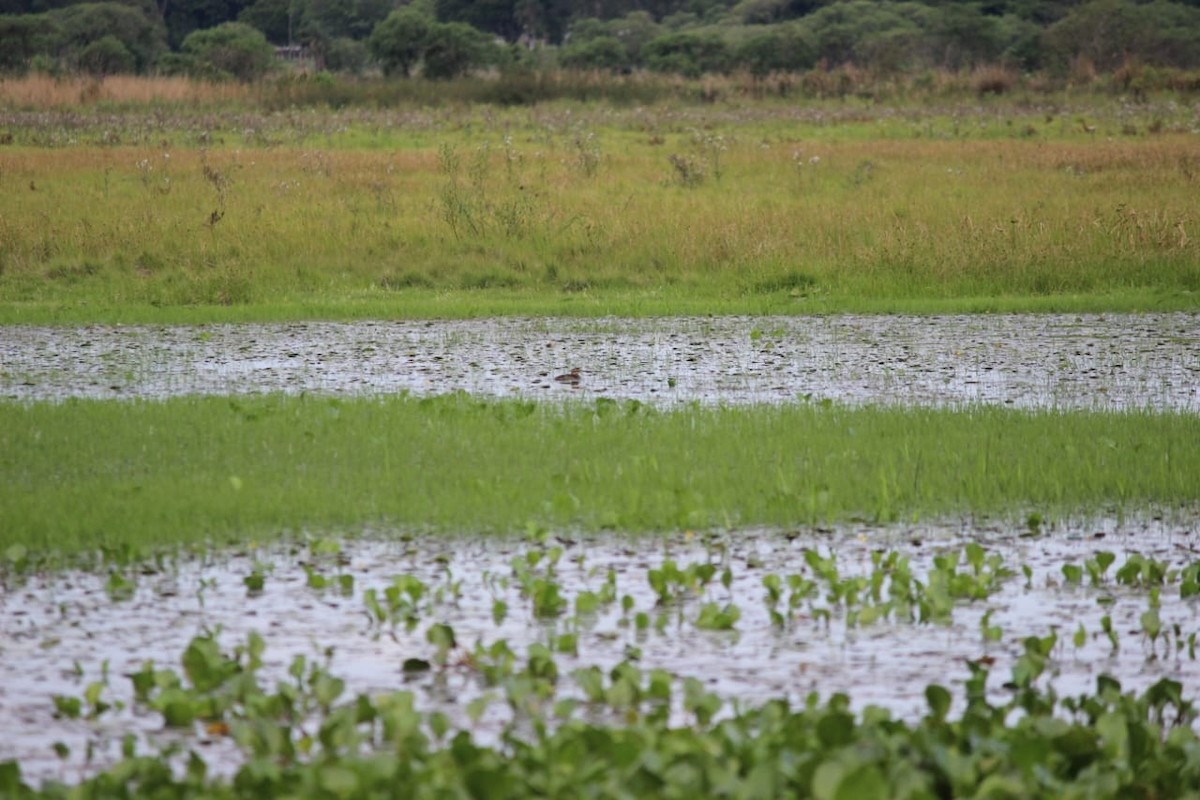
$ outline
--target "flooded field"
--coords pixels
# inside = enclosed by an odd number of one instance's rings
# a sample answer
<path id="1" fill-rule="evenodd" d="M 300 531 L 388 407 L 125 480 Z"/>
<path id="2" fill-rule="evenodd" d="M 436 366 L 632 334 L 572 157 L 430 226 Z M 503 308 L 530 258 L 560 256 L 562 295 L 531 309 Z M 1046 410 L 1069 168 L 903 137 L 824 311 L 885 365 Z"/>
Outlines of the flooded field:
<path id="1" fill-rule="evenodd" d="M 611 714 L 588 701 L 595 680 L 624 665 L 671 676 L 673 721 L 687 722 L 679 687 L 689 678 L 733 707 L 847 692 L 855 709 L 877 704 L 908 720 L 927 712 L 926 685 L 945 684 L 959 706 L 972 663 L 991 670 L 990 691 L 1002 700 L 1013 672 L 1028 668 L 1031 637 L 1049 637 L 1040 684 L 1067 696 L 1093 691 L 1099 674 L 1113 675 L 1128 689 L 1142 689 L 1164 677 L 1200 686 L 1196 647 L 1200 570 L 1197 512 L 1116 518 L 1097 511 L 1088 518 L 1022 526 L 981 519 L 924 523 L 674 534 L 650 537 L 540 533 L 525 537 L 418 536 L 372 529 L 234 550 L 161 557 L 152 562 L 109 560 L 91 569 L 39 574 L 0 570 L 0 763 L 16 759 L 26 780 L 79 780 L 120 759 L 124 739 L 132 733 L 142 752 L 173 744 L 200 752 L 215 772 L 229 774 L 243 757 L 227 732 L 198 723 L 173 727 L 135 698 L 131 678 L 148 662 L 184 674 L 179 660 L 195 637 L 212 636 L 227 653 L 260 634 L 266 644 L 262 681 L 289 682 L 298 655 L 347 681 L 342 700 L 403 690 L 487 743 L 523 714 L 503 685 L 487 678 L 508 649 L 517 668 L 549 653 L 558 677 L 551 698 L 581 701 L 575 716 Z M 177 395 L 450 393 L 553 400 L 608 397 L 663 405 L 777 403 L 825 399 L 852 404 L 1001 405 L 1034 409 L 1155 409 L 1200 412 L 1200 315 L 1161 315 L 494 320 L 176 326 L 8 327 L 0 335 L 0 397 L 21 402 L 75 398 L 163 398 Z M 581 371 L 578 385 L 553 380 L 574 367 Z"/>
<path id="2" fill-rule="evenodd" d="M 606 673 L 622 661 L 692 679 L 726 700 L 755 705 L 771 698 L 848 692 L 856 709 L 875 703 L 911 720 L 925 712 L 924 686 L 941 682 L 960 700 L 968 659 L 991 667 L 991 691 L 1001 697 L 1029 637 L 1057 634 L 1041 681 L 1067 696 L 1094 690 L 1098 674 L 1110 673 L 1132 690 L 1166 676 L 1200 686 L 1200 663 L 1195 659 L 1196 597 L 1182 598 L 1191 566 L 1198 563 L 1195 513 L 1164 519 L 1094 519 L 1064 523 L 1038 533 L 981 520 L 913 525 L 851 524 L 833 529 L 765 530 L 659 537 L 433 538 L 378 531 L 235 551 L 9 580 L 0 597 L 0 761 L 17 758 L 26 779 L 78 779 L 119 757 L 121 737 L 132 731 L 146 747 L 174 741 L 198 750 L 215 770 L 233 769 L 239 754 L 230 740 L 199 725 L 166 730 L 161 716 L 133 704 L 130 676 L 148 660 L 181 673 L 179 658 L 193 636 L 212 634 L 230 651 L 256 631 L 266 640 L 264 681 L 289 681 L 288 666 L 299 653 L 346 680 L 346 695 L 412 690 L 421 709 L 438 710 L 482 740 L 492 737 L 514 716 L 501 691 L 482 680 L 491 647 L 504 640 L 522 666 L 536 642 L 555 652 L 559 697 L 584 697 L 573 671 L 595 665 Z M 55 716 L 55 697 L 82 697 L 97 683 L 96 697 L 113 706 L 91 719 Z M 429 635 L 432 625 L 451 626 L 458 645 L 439 654 Z M 400 603 L 384 613 L 374 606 L 395 585 Z M 494 699 L 474 721 L 467 716 L 470 700 Z M 909 572 L 916 586 L 901 585 Z"/>
<path id="3" fill-rule="evenodd" d="M 828 398 L 839 402 L 956 405 L 983 403 L 1029 408 L 1144 408 L 1200 411 L 1200 315 L 1176 314 L 1074 316 L 1036 315 L 908 317 L 874 316 L 559 320 L 555 319 L 497 319 L 462 321 L 324 323 L 182 326 L 7 327 L 0 338 L 0 397 L 23 400 L 77 397 L 162 397 L 184 394 L 300 393 L 365 394 L 404 392 L 425 395 L 461 391 L 488 396 L 546 398 L 602 396 L 668 405 L 690 402 L 740 404 Z M 577 366 L 582 370 L 578 387 L 555 383 L 552 377 Z"/>

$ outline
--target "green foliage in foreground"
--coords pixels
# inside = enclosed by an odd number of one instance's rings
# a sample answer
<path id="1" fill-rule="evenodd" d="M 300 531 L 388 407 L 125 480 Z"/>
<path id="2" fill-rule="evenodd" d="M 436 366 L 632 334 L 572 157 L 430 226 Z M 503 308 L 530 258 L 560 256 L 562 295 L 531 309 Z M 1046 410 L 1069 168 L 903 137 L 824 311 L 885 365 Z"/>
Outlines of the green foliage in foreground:
<path id="1" fill-rule="evenodd" d="M 526 733 L 508 725 L 494 747 L 478 743 L 468 731 L 454 731 L 443 714 L 416 711 L 412 693 L 399 692 L 338 702 L 345 682 L 300 658 L 289 672 L 295 680 L 266 691 L 256 675 L 265 644 L 254 635 L 232 655 L 223 654 L 210 636 L 193 639 L 182 659 L 186 682 L 173 670 L 147 666 L 131 677 L 139 704 L 162 715 L 166 726 L 189 728 L 197 718 L 179 709 L 198 709 L 211 730 L 226 732 L 240 747 L 242 764 L 231 780 L 210 777 L 202 752 L 190 751 L 186 770 L 174 771 L 165 755 L 137 756 L 133 739 L 126 740 L 124 761 L 73 788 L 49 782 L 38 791 L 22 783 L 16 762 L 0 763 L 0 793 L 12 798 L 244 798 L 287 797 L 332 798 L 563 798 L 808 797 L 834 799 L 989 797 L 1103 798 L 1114 797 L 1195 797 L 1200 780 L 1200 740 L 1191 726 L 1198 713 L 1178 682 L 1164 678 L 1142 694 L 1123 693 L 1119 682 L 1101 675 L 1095 694 L 1063 699 L 1028 683 L 1016 684 L 1010 701 L 994 704 L 987 695 L 988 670 L 972 662 L 962 716 L 950 717 L 951 693 L 939 684 L 926 687 L 929 714 L 912 725 L 877 707 L 851 714 L 848 697 L 838 694 L 823 704 L 814 693 L 800 709 L 781 699 L 719 720 L 721 701 L 690 678 L 679 693 L 691 724 L 671 726 L 668 711 L 675 690 L 669 675 L 623 661 L 606 676 L 595 668 L 575 673 L 580 686 L 592 686 L 588 701 L 553 701 L 560 678 L 544 646 L 524 664 L 511 658 L 487 680 L 502 688 L 515 712 L 528 715 Z M 568 718 L 581 703 L 599 713 L 612 704 L 628 723 L 614 726 Z"/>
<path id="2" fill-rule="evenodd" d="M 0 404 L 0 544 L 71 553 L 102 546 L 166 544 L 375 523 L 440 530 L 513 531 L 532 523 L 555 527 L 638 531 L 717 526 L 792 525 L 859 516 L 883 519 L 971 512 L 1086 511 L 1195 503 L 1200 464 L 1200 416 L 1168 413 L 1032 413 L 983 407 L 964 411 L 878 408 L 848 409 L 817 402 L 784 407 L 651 409 L 634 401 L 550 406 L 518 401 L 482 401 L 456 395 L 432 398 L 331 399 L 314 397 L 182 398 L 158 402 L 70 401 L 59 404 Z"/>

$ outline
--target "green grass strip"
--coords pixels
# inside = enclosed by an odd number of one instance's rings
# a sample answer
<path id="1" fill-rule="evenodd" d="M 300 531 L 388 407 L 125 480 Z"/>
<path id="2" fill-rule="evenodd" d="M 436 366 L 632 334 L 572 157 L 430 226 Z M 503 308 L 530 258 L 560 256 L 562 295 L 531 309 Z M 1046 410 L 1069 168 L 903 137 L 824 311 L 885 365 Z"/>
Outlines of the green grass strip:
<path id="1" fill-rule="evenodd" d="M 400 294 L 377 292 L 376 296 L 346 295 L 304 300 L 274 300 L 236 305 L 185 305 L 161 306 L 106 302 L 101 298 L 71 302 L 5 302 L 0 298 L 0 326 L 16 324 L 37 325 L 115 324 L 200 324 L 310 320 L 463 319 L 502 316 L 539 316 L 593 318 L 609 316 L 644 317 L 692 315 L 826 315 L 842 313 L 881 314 L 1084 313 L 1124 313 L 1190 311 L 1200 307 L 1200 293 L 1140 289 L 1082 294 L 964 296 L 960 297 L 892 297 L 868 295 L 858 291 L 812 297 L 792 297 L 787 294 L 727 296 L 694 288 L 656 291 L 596 290 L 581 294 L 566 294 L 552 287 L 544 290 L 407 290 Z"/>
<path id="2" fill-rule="evenodd" d="M 513 401 L 482 401 L 467 397 L 355 399 L 268 396 L 253 398 L 183 398 L 164 401 L 71 401 L 59 404 L 0 404 L 0 543 L 68 554 L 102 546 L 146 546 L 265 537 L 303 529 L 336 529 L 374 523 L 446 531 L 512 531 L 533 524 L 582 530 L 650 530 L 733 525 L 795 525 L 854 517 L 890 519 L 962 513 L 1083 512 L 1191 504 L 1200 485 L 1200 416 L 1169 413 L 1033 413 L 993 408 L 946 410 L 802 406 L 653 410 L 639 404 L 608 401 L 563 407 Z"/>

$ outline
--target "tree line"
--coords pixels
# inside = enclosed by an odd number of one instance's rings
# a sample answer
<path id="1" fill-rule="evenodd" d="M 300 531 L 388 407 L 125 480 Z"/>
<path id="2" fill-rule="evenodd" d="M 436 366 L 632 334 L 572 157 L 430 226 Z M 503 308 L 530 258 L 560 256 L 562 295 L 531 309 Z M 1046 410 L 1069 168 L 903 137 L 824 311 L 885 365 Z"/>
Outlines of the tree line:
<path id="1" fill-rule="evenodd" d="M 359 73 L 377 68 L 390 75 L 447 78 L 478 69 L 519 65 L 619 72 L 646 70 L 690 76 L 746 70 L 756 75 L 849 65 L 880 72 L 933 68 L 958 69 L 997 64 L 1024 71 L 1063 70 L 1082 61 L 1103 72 L 1129 64 L 1190 69 L 1200 66 L 1200 0 L 907 0 L 435 0 L 109 0 L 103 3 L 62 0 L 0 0 L 0 71 L 186 74 L 253 79 L 277 67 L 276 47 L 291 46 L 326 70 Z"/>

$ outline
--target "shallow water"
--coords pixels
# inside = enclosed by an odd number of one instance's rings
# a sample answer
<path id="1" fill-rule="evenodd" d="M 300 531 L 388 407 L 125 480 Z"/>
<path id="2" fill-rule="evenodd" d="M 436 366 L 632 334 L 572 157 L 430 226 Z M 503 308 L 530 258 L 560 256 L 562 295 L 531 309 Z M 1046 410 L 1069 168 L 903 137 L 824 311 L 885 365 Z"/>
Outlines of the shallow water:
<path id="1" fill-rule="evenodd" d="M 925 712 L 924 686 L 942 682 L 960 697 L 968 659 L 995 658 L 990 685 L 999 699 L 1025 636 L 1060 633 L 1049 680 L 1062 695 L 1093 691 L 1100 672 L 1117 676 L 1127 688 L 1143 688 L 1163 676 L 1200 686 L 1200 662 L 1160 642 L 1154 658 L 1138 619 L 1148 607 L 1147 591 L 1116 585 L 1112 576 L 1133 551 L 1182 567 L 1199 559 L 1196 514 L 1168 520 L 1097 519 L 1063 523 L 1039 536 L 988 521 L 893 526 L 849 525 L 829 530 L 756 531 L 640 538 L 612 534 L 578 539 L 551 538 L 544 546 L 564 548 L 556 573 L 566 598 L 600 586 L 610 568 L 616 573 L 617 596 L 631 595 L 637 611 L 669 615 L 664 629 L 638 632 L 617 603 L 579 624 L 579 656 L 558 655 L 560 694 L 572 695 L 571 668 L 595 664 L 607 670 L 637 649 L 641 669 L 664 668 L 678 677 L 696 676 L 721 696 L 753 704 L 772 698 L 848 692 L 857 708 L 877 703 L 910 720 Z M 171 560 L 160 569 L 131 569 L 138 586 L 132 599 L 115 603 L 103 589 L 108 574 L 71 571 L 33 578 L 0 591 L 0 719 L 6 720 L 0 760 L 17 758 L 27 779 L 77 779 L 118 756 L 121 735 L 133 731 L 146 743 L 172 740 L 155 715 L 127 707 L 91 721 L 54 720 L 52 695 L 80 696 L 106 663 L 110 680 L 103 699 L 132 701 L 127 675 L 148 659 L 180 671 L 178 659 L 191 637 L 217 629 L 228 651 L 255 630 L 267 640 L 264 686 L 282 680 L 295 653 L 318 659 L 327 648 L 333 655 L 329 671 L 348 680 L 346 700 L 359 692 L 416 691 L 421 708 L 443 710 L 465 728 L 464 703 L 484 691 L 471 671 L 453 668 L 410 678 L 400 669 L 404 659 L 433 657 L 424 632 L 431 622 L 449 623 L 466 649 L 504 639 L 521 656 L 529 644 L 570 628 L 570 621 L 538 622 L 512 579 L 512 559 L 540 546 L 517 538 L 407 537 L 369 531 L 340 541 L 340 556 L 320 555 L 303 542 Z M 827 624 L 803 606 L 782 631 L 772 626 L 764 603 L 763 576 L 803 573 L 805 549 L 836 553 L 841 575 L 870 574 L 872 551 L 893 550 L 912 558 L 914 576 L 923 581 L 935 554 L 961 550 L 969 540 L 982 543 L 1016 573 L 988 600 L 957 603 L 951 624 L 942 626 L 893 619 L 853 628 L 836 608 Z M 445 594 L 410 633 L 398 627 L 395 638 L 371 624 L 361 597 L 369 587 L 381 591 L 398 574 L 414 575 Z M 647 572 L 670 557 L 681 566 L 710 561 L 730 569 L 734 579 L 727 591 L 716 578 L 703 595 L 664 612 L 647 582 Z M 1079 563 L 1100 549 L 1117 554 L 1103 586 L 1063 586 L 1062 563 Z M 1184 637 L 1198 630 L 1197 601 L 1179 599 L 1177 584 L 1162 588 L 1163 629 L 1178 624 Z M 702 631 L 694 625 L 700 602 L 736 603 L 742 614 L 734 632 Z M 181 737 L 219 771 L 231 770 L 238 756 L 229 741 L 197 732 Z M 305 564 L 328 576 L 353 575 L 351 594 L 307 588 Z M 491 706 L 473 730 L 483 740 L 495 735 L 509 715 L 502 701 Z M 249 598 L 242 579 L 258 567 L 266 575 L 262 595 Z M 979 628 L 986 611 L 1004 631 L 1000 642 L 986 643 Z M 1098 623 L 1110 613 L 1122 645 L 1114 652 Z M 490 616 L 494 598 L 506 600 L 510 614 L 498 626 Z M 66 742 L 73 754 L 63 761 L 52 752 L 54 741 Z M 1089 635 L 1079 650 L 1070 641 L 1079 623 Z M 90 739 L 95 761 L 85 764 Z M 1027 583 L 1021 564 L 1034 571 Z M 822 593 L 811 604 L 826 606 Z"/>
<path id="2" fill-rule="evenodd" d="M 162 397 L 190 394 L 300 393 L 375 394 L 405 391 L 424 396 L 460 390 L 486 396 L 548 398 L 603 396 L 669 405 L 690 402 L 740 404 L 828 398 L 839 402 L 945 405 L 1002 404 L 1025 408 L 1146 408 L 1200 411 L 1200 314 L 1176 314 L 1088 315 L 749 317 L 572 320 L 550 319 L 156 326 L 6 327 L 0 330 L 0 397 L 29 400 L 81 397 Z M 552 377 L 578 365 L 584 373 L 578 388 L 553 382 Z"/>

